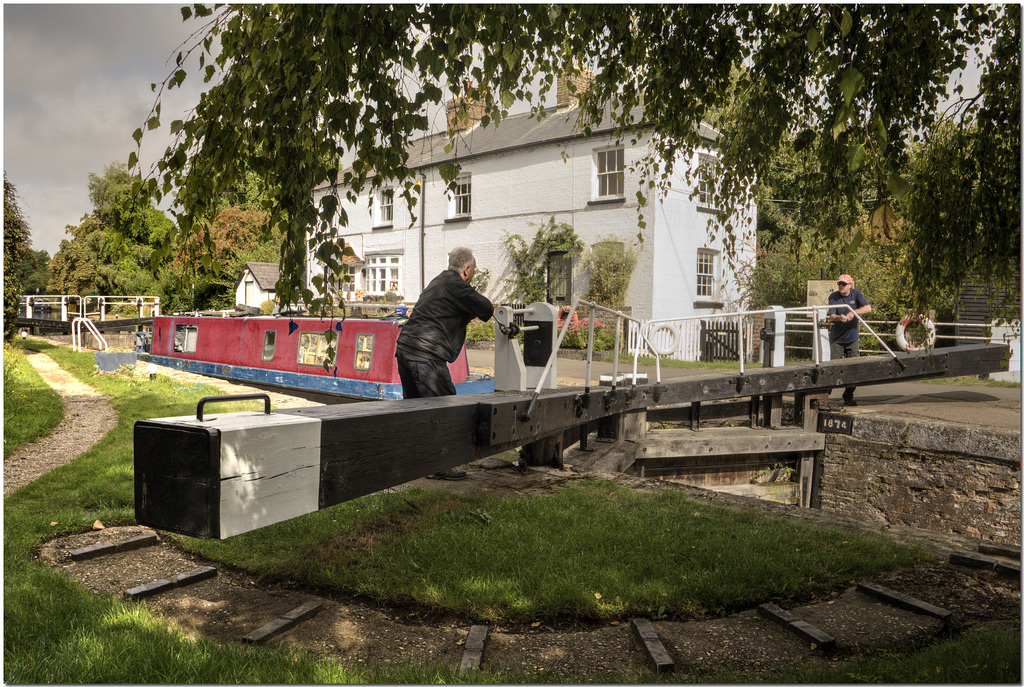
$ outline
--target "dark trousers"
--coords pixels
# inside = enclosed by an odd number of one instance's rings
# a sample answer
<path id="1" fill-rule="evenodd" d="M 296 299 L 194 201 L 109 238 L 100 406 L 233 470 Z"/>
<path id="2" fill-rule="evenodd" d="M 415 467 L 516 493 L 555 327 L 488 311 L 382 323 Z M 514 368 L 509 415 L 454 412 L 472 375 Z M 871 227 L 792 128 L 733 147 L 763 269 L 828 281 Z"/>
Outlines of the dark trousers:
<path id="1" fill-rule="evenodd" d="M 834 342 L 830 343 L 830 356 L 832 360 L 844 358 L 855 358 L 859 357 L 859 338 L 852 343 L 844 344 Z M 852 399 L 856 386 L 849 386 L 844 389 L 843 399 Z"/>
<path id="2" fill-rule="evenodd" d="M 403 395 L 405 399 L 456 395 L 456 389 L 451 379 L 451 374 L 445 361 L 431 360 L 408 354 L 398 348 L 396 352 L 399 374 L 403 389 Z"/>

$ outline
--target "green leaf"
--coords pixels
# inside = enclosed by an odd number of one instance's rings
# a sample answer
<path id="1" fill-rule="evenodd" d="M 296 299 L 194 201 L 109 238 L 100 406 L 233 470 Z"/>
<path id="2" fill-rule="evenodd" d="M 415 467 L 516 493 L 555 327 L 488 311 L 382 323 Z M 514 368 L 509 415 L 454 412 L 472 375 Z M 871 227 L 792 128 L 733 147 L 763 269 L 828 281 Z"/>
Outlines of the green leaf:
<path id="1" fill-rule="evenodd" d="M 890 237 L 897 218 L 891 207 L 888 203 L 884 203 L 874 209 L 871 213 L 870 221 L 873 229 L 877 232 L 881 232 Z"/>
<path id="2" fill-rule="evenodd" d="M 138 128 L 132 134 L 133 138 L 137 144 L 140 143 L 143 136 L 142 128 Z"/>
<path id="3" fill-rule="evenodd" d="M 860 71 L 851 66 L 846 69 L 842 77 L 840 87 L 842 91 L 847 105 L 851 103 L 853 98 L 856 94 L 863 86 L 864 82 L 864 78 Z"/>
<path id="4" fill-rule="evenodd" d="M 446 183 L 451 183 L 457 178 L 462 167 L 458 164 L 446 162 L 441 164 L 439 167 L 439 171 L 442 178 Z"/>
<path id="5" fill-rule="evenodd" d="M 809 52 L 814 53 L 820 42 L 821 36 L 820 32 L 815 28 L 810 28 L 807 33 L 807 47 Z"/>
<path id="6" fill-rule="evenodd" d="M 889 178 L 887 182 L 887 187 L 889 190 L 897 200 L 902 200 L 911 189 L 911 185 L 899 175 L 894 173 Z"/>
<path id="7" fill-rule="evenodd" d="M 857 171 L 862 164 L 866 156 L 864 145 L 859 143 L 850 147 L 847 152 L 848 168 L 851 173 Z"/>
<path id="8" fill-rule="evenodd" d="M 180 8 L 180 10 L 183 21 L 188 20 L 192 15 L 192 10 L 188 6 L 184 6 Z"/>
<path id="9" fill-rule="evenodd" d="M 840 28 L 842 36 L 845 37 L 849 34 L 852 29 L 853 23 L 853 19 L 848 10 L 844 9 Z"/>
<path id="10" fill-rule="evenodd" d="M 834 139 L 838 138 L 841 134 L 847 130 L 849 117 L 850 107 L 842 107 L 838 112 L 833 124 L 832 133 Z"/>
<path id="11" fill-rule="evenodd" d="M 884 151 L 888 145 L 888 132 L 880 117 L 877 113 L 872 120 L 872 131 L 874 132 L 877 145 L 880 151 Z"/>
<path id="12" fill-rule="evenodd" d="M 502 107 L 507 109 L 511 107 L 514 103 L 515 99 L 513 94 L 509 91 L 504 91 L 501 96 Z"/>
<path id="13" fill-rule="evenodd" d="M 853 253 L 857 251 L 862 243 L 864 239 L 864 234 L 863 230 L 858 230 L 848 246 L 848 252 Z"/>

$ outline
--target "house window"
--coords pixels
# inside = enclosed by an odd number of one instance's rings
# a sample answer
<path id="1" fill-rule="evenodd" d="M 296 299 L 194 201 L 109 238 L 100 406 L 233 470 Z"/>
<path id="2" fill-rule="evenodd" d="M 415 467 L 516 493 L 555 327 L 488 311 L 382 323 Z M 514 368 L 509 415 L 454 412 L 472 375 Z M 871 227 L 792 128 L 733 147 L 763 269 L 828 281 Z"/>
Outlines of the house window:
<path id="1" fill-rule="evenodd" d="M 330 345 L 326 337 L 323 333 L 311 332 L 302 332 L 300 335 L 297 361 L 299 365 L 316 366 L 322 367 L 327 357 L 327 350 Z"/>
<path id="2" fill-rule="evenodd" d="M 262 358 L 263 362 L 270 362 L 274 359 L 276 343 L 276 330 L 265 330 L 264 335 Z"/>
<path id="3" fill-rule="evenodd" d="M 451 197 L 450 208 L 450 217 L 467 217 L 471 215 L 471 192 L 472 186 L 471 179 L 471 175 L 467 174 L 458 177 L 455 182 L 455 187 Z"/>
<path id="4" fill-rule="evenodd" d="M 389 293 L 399 293 L 401 284 L 401 257 L 392 255 L 367 257 L 367 267 L 365 271 L 365 292 L 369 294 L 382 295 Z"/>
<path id="5" fill-rule="evenodd" d="M 340 290 L 345 294 L 352 294 L 358 289 L 357 279 L 358 269 L 355 264 L 347 264 L 343 266 L 344 274 L 349 275 L 350 279 L 349 281 L 340 280 Z"/>
<path id="6" fill-rule="evenodd" d="M 718 170 L 719 164 L 717 158 L 708 154 L 699 154 L 698 181 L 698 204 L 704 207 L 711 208 L 715 208 L 715 194 L 717 186 Z"/>
<path id="7" fill-rule="evenodd" d="M 368 371 L 371 365 L 373 348 L 374 334 L 357 334 L 354 364 L 354 369 L 361 371 Z"/>
<path id="8" fill-rule="evenodd" d="M 596 199 L 620 198 L 624 196 L 624 147 L 596 151 Z"/>
<path id="9" fill-rule="evenodd" d="M 180 353 L 195 353 L 197 348 L 198 325 L 176 325 L 175 330 L 173 346 L 173 351 Z"/>
<path id="10" fill-rule="evenodd" d="M 696 293 L 697 297 L 705 297 L 709 298 L 713 297 L 715 289 L 717 254 L 713 251 L 699 249 L 697 255 L 697 284 Z"/>
<path id="11" fill-rule="evenodd" d="M 376 214 L 374 218 L 374 226 L 384 227 L 392 225 L 393 221 L 394 189 L 383 189 L 377 192 L 376 201 Z"/>

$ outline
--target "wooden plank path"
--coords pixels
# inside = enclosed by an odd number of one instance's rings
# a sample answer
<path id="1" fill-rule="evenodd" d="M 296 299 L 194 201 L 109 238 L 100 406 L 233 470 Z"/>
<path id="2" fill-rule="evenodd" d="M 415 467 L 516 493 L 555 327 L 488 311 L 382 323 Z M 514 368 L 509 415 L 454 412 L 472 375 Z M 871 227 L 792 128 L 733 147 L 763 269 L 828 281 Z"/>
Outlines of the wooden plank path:
<path id="1" fill-rule="evenodd" d="M 904 354 L 839 360 L 816 365 L 804 364 L 707 375 L 633 387 L 551 390 L 534 399 L 520 394 L 499 393 L 289 409 L 266 414 L 256 412 L 155 419 L 137 422 L 134 436 L 136 518 L 140 524 L 203 538 L 224 538 L 279 522 L 501 452 L 585 428 L 596 429 L 601 421 L 658 406 L 794 393 L 817 393 L 841 386 L 986 373 L 1007 369 L 1009 346 L 977 344 Z"/>

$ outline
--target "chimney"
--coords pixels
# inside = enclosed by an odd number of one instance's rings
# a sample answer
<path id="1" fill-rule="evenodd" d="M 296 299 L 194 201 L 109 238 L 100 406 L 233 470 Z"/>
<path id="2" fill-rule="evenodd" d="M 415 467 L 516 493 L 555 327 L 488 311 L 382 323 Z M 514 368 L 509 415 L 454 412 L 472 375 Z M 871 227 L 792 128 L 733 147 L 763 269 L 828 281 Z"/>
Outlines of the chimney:
<path id="1" fill-rule="evenodd" d="M 558 79 L 556 94 L 556 109 L 561 110 L 565 109 L 578 102 L 580 95 L 588 89 L 593 79 L 593 73 L 585 69 L 579 69 L 575 74 L 571 75 L 561 74 Z M 571 81 L 574 87 L 574 92 L 570 93 L 568 85 Z"/>
<path id="2" fill-rule="evenodd" d="M 460 96 L 450 100 L 446 103 L 447 125 L 450 134 L 468 130 L 480 121 L 484 113 L 484 104 L 467 96 Z M 461 122 L 457 121 L 459 115 L 464 107 L 467 118 Z M 467 83 L 468 88 L 472 87 L 472 83 Z"/>

